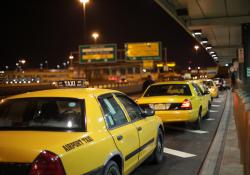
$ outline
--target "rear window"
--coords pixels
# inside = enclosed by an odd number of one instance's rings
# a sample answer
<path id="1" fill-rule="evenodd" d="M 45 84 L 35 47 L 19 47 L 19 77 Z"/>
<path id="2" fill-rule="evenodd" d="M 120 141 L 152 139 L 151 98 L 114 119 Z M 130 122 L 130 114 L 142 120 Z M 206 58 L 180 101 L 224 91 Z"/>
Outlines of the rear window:
<path id="1" fill-rule="evenodd" d="M 208 87 L 212 87 L 213 86 L 213 82 L 211 81 L 203 81 L 203 85 L 204 84 Z"/>
<path id="2" fill-rule="evenodd" d="M 85 116 L 83 110 L 83 100 L 67 98 L 24 98 L 20 99 L 13 99 L 4 101 L 0 105 L 0 129 L 15 130 L 68 130 L 84 130 L 84 123 L 83 116 Z"/>
<path id="3" fill-rule="evenodd" d="M 164 85 L 156 85 L 150 86 L 148 90 L 145 92 L 144 97 L 155 96 L 168 96 L 175 95 L 186 96 L 190 96 L 192 95 L 190 90 L 189 85 L 185 84 L 166 84 Z"/>

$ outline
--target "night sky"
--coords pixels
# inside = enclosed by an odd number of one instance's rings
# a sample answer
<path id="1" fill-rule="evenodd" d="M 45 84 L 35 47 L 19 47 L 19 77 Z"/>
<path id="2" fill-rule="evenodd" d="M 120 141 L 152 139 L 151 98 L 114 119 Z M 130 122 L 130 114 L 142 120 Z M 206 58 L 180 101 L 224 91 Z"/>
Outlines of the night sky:
<path id="1" fill-rule="evenodd" d="M 118 43 L 118 48 L 123 49 L 125 42 L 140 42 L 161 41 L 163 46 L 168 48 L 168 61 L 175 61 L 181 68 L 187 68 L 190 59 L 192 62 L 192 66 L 211 66 L 215 65 L 205 50 L 194 51 L 193 47 L 196 41 L 191 37 L 152 0 L 90 0 L 86 7 L 86 26 L 84 27 L 83 11 L 82 4 L 77 0 L 29 0 L 21 1 L 14 0 L 12 1 L 1 1 L 1 18 L 1 50 L 0 55 L 1 59 L 0 66 L 0 71 L 7 65 L 13 70 L 18 59 L 23 58 L 27 58 L 27 63 L 26 67 L 30 68 L 34 67 L 38 68 L 40 63 L 48 60 L 50 69 L 68 59 L 70 51 L 77 51 L 80 44 L 93 44 L 94 42 L 90 35 L 94 31 L 99 32 L 100 36 L 98 43 Z M 84 32 L 85 34 L 85 42 L 84 39 Z"/>

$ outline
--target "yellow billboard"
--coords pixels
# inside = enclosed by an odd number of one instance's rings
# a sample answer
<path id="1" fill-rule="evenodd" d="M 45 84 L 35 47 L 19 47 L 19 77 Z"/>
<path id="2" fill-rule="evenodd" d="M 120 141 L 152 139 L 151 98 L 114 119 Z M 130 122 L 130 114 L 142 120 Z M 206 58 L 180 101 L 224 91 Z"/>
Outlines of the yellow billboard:
<path id="1" fill-rule="evenodd" d="M 145 42 L 141 43 L 126 43 L 125 46 L 125 54 L 127 59 L 130 60 L 160 60 L 161 58 L 161 43 L 159 42 Z"/>

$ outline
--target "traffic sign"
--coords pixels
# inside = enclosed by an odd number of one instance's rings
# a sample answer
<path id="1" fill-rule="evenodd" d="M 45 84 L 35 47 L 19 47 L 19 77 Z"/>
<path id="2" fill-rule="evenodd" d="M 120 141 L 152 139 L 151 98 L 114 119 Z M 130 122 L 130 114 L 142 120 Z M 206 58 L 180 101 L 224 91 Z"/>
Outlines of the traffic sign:
<path id="1" fill-rule="evenodd" d="M 247 67 L 247 77 L 250 77 L 250 67 Z"/>
<path id="2" fill-rule="evenodd" d="M 116 62 L 117 58 L 117 45 L 115 44 L 96 44 L 94 45 L 81 45 L 79 46 L 80 64 L 83 63 L 95 63 L 112 62 Z"/>
<path id="3" fill-rule="evenodd" d="M 161 42 L 144 42 L 140 43 L 125 43 L 125 56 L 127 60 L 161 60 L 162 55 L 162 51 Z"/>

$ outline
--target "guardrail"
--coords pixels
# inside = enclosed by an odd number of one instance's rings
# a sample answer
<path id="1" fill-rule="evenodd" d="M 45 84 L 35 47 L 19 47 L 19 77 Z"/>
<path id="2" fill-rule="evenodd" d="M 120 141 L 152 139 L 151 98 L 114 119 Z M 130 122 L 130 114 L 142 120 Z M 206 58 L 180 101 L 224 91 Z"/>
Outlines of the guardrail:
<path id="1" fill-rule="evenodd" d="M 244 168 L 244 174 L 249 175 L 250 175 L 250 92 L 249 92 L 242 90 L 238 90 L 233 94 L 234 102 L 234 113 L 236 126 L 238 133 L 240 151 L 241 163 L 243 164 Z"/>
<path id="2" fill-rule="evenodd" d="M 47 83 L 38 83 L 40 84 L 28 85 L 30 84 L 20 85 L 6 85 L 0 86 L 0 99 L 4 98 L 5 97 L 22 93 L 40 90 L 51 89 L 53 89 L 58 88 Z M 91 83 L 89 86 L 91 88 L 102 88 L 113 89 L 118 90 L 127 94 L 139 93 L 142 89 L 142 82 L 140 81 L 138 82 L 119 83 L 105 83 L 105 82 L 97 84 L 92 85 Z"/>

